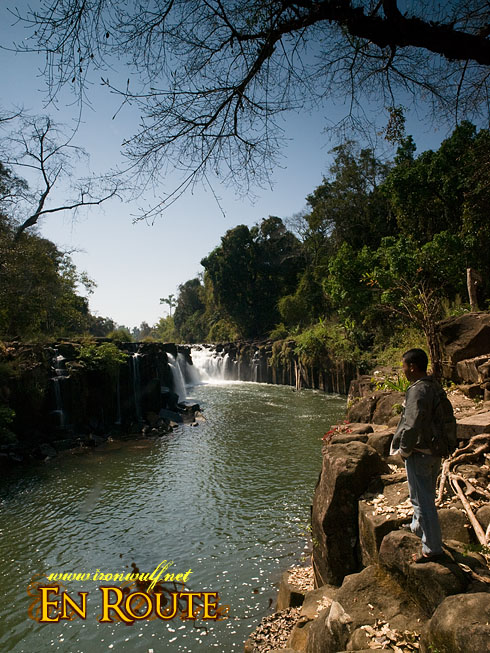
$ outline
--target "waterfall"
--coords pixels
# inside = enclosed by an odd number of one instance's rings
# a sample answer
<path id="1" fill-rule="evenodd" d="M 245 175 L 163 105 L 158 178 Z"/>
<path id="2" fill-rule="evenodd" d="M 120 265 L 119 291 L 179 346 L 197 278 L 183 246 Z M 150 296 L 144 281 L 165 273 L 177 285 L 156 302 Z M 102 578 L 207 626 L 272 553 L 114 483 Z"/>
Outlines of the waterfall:
<path id="1" fill-rule="evenodd" d="M 55 373 L 57 377 L 64 377 L 68 376 L 68 372 L 66 370 L 65 361 L 65 357 L 61 355 L 56 355 L 58 356 L 53 357 L 52 362 L 53 360 L 53 366 Z"/>
<path id="2" fill-rule="evenodd" d="M 53 377 L 52 379 L 54 386 L 55 403 L 56 409 L 51 413 L 59 416 L 59 421 L 58 425 L 60 429 L 64 429 L 65 425 L 65 415 L 63 407 L 62 397 L 61 392 L 61 377 Z"/>
<path id="3" fill-rule="evenodd" d="M 194 386 L 202 383 L 201 377 L 199 371 L 193 359 L 193 365 L 188 364 L 186 358 L 182 353 L 178 353 L 177 360 L 184 377 L 186 385 Z"/>
<path id="4" fill-rule="evenodd" d="M 66 379 L 70 377 L 65 365 L 65 357 L 59 354 L 57 349 L 54 349 L 56 355 L 52 358 L 52 368 L 55 374 L 51 379 L 54 389 L 55 409 L 51 412 L 58 417 L 58 428 L 64 429 L 66 424 L 66 415 L 64 410 L 61 384 Z"/>
<path id="5" fill-rule="evenodd" d="M 133 388 L 133 392 L 136 418 L 139 423 L 142 420 L 141 411 L 141 388 L 140 371 L 139 360 L 140 356 L 137 352 L 131 355 L 131 365 Z"/>
<path id="6" fill-rule="evenodd" d="M 180 361 L 177 361 L 175 357 L 171 354 L 167 353 L 169 364 L 172 371 L 172 376 L 174 388 L 174 392 L 178 395 L 180 401 L 184 401 L 187 395 L 186 392 L 184 375 L 181 368 Z M 185 366 L 185 359 L 183 363 Z"/>
<path id="7" fill-rule="evenodd" d="M 117 407 L 117 418 L 115 424 L 117 425 L 121 425 L 122 421 L 121 408 L 121 404 L 120 381 L 120 370 L 118 366 L 116 385 Z"/>
<path id="8" fill-rule="evenodd" d="M 228 353 L 216 352 L 213 348 L 200 345 L 191 347 L 191 354 L 194 366 L 198 376 L 198 383 L 214 383 L 230 379 L 229 371 L 230 363 L 230 357 Z"/>
<path id="9" fill-rule="evenodd" d="M 251 362 L 252 368 L 252 379 L 255 383 L 259 381 L 258 375 L 260 364 L 260 354 L 258 350 L 254 353 L 254 355 Z"/>

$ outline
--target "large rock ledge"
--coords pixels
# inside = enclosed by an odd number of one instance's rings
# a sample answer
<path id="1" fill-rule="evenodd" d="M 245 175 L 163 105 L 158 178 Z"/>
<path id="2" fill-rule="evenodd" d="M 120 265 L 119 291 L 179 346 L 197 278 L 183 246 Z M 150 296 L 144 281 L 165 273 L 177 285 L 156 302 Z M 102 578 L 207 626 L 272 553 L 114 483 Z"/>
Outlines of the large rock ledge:
<path id="1" fill-rule="evenodd" d="M 469 550 L 473 541 L 465 514 L 456 507 L 441 507 L 439 514 L 448 558 L 442 563 L 414 564 L 411 555 L 420 552 L 420 539 L 400 527 L 411 519 L 411 511 L 404 469 L 389 463 L 368 443 L 352 440 L 346 443 L 338 441 L 324 447 L 322 471 L 315 492 L 312 517 L 313 533 L 312 568 L 302 570 L 311 576 L 310 589 L 297 582 L 298 572 L 283 574 L 278 596 L 277 613 L 268 617 L 246 643 L 245 652 L 252 653 L 279 651 L 313 653 L 330 653 L 379 649 L 449 653 L 487 651 L 490 638 L 490 570 L 484 557 Z M 477 512 L 484 525 L 489 516 L 486 504 Z M 294 607 L 295 611 L 293 620 L 287 610 Z"/>
<path id="2" fill-rule="evenodd" d="M 412 513 L 403 461 L 399 456 L 389 457 L 390 445 L 404 397 L 403 393 L 383 391 L 375 381 L 384 374 L 381 369 L 378 374 L 360 376 L 352 381 L 349 392 L 347 423 L 332 428 L 323 449 L 323 465 L 314 495 L 312 510 L 312 566 L 283 575 L 278 600 L 278 616 L 293 605 L 297 611 L 294 624 L 289 620 L 287 635 L 283 640 L 262 638 L 258 647 L 252 635 L 245 648 L 250 653 L 274 651 L 316 653 L 332 653 L 383 649 L 400 652 L 417 651 L 424 653 L 482 653 L 490 650 L 490 551 L 479 544 L 462 503 L 454 488 L 448 488 L 438 510 L 446 555 L 442 563 L 415 564 L 411 555 L 420 553 L 420 539 L 402 527 L 410 522 Z M 479 446 L 490 432 L 490 313 L 472 313 L 449 319 L 440 324 L 445 379 L 461 385 L 451 387 L 448 393 L 458 420 L 458 438 L 462 447 L 475 435 L 479 435 Z M 453 468 L 469 487 L 469 499 L 473 513 L 484 532 L 490 524 L 490 459 L 488 446 L 483 446 L 473 459 L 460 462 Z M 269 629 L 276 618 L 267 617 Z M 305 585 L 304 578 L 310 578 L 310 586 Z"/>
<path id="3" fill-rule="evenodd" d="M 303 577 L 311 576 L 310 588 L 298 582 L 298 571 L 283 574 L 278 595 L 277 613 L 268 617 L 244 645 L 247 653 L 285 652 L 330 653 L 379 649 L 450 653 L 487 651 L 490 640 L 490 570 L 485 557 L 471 550 L 476 541 L 466 515 L 455 497 L 450 497 L 438 511 L 447 555 L 443 563 L 414 564 L 412 553 L 420 554 L 420 539 L 401 527 L 410 521 L 412 512 L 404 468 L 401 461 L 387 457 L 394 429 L 366 424 L 337 426 L 328 444 L 324 445 L 322 470 L 314 494 L 312 516 L 312 567 L 303 569 Z M 490 520 L 490 505 L 484 504 L 476 513 L 484 529 Z M 466 465 L 468 473 L 488 479 L 486 466 Z M 287 617 L 290 608 L 296 609 L 294 619 Z"/>

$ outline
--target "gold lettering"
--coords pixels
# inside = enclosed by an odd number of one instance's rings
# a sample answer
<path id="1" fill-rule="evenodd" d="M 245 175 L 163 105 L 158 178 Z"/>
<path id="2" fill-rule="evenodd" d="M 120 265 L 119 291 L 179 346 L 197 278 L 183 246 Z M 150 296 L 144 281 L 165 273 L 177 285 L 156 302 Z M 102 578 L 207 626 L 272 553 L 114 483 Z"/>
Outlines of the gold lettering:
<path id="1" fill-rule="evenodd" d="M 99 620 L 100 623 L 113 623 L 113 620 L 109 616 L 109 611 L 112 610 L 117 613 L 120 619 L 126 623 L 133 623 L 133 620 L 126 615 L 119 606 L 124 597 L 123 591 L 120 588 L 108 586 L 99 588 L 102 593 L 103 602 L 102 609 L 102 616 Z M 109 592 L 113 591 L 116 595 L 116 603 L 109 603 Z"/>
<path id="2" fill-rule="evenodd" d="M 203 593 L 199 592 L 180 592 L 180 597 L 187 600 L 187 612 L 184 611 L 182 614 L 182 617 L 191 619 L 196 618 L 192 609 L 194 597 L 201 598 Z"/>
<path id="3" fill-rule="evenodd" d="M 86 597 L 89 592 L 79 592 L 78 594 L 81 598 L 81 606 L 78 606 L 74 600 L 65 592 L 62 595 L 62 603 L 63 609 L 61 619 L 66 619 L 70 620 L 71 616 L 68 615 L 67 608 L 67 603 L 73 609 L 76 614 L 83 619 L 86 619 Z"/>
<path id="4" fill-rule="evenodd" d="M 125 608 L 128 613 L 133 619 L 137 620 L 141 620 L 147 618 L 152 611 L 153 607 L 152 602 L 149 596 L 144 592 L 135 592 L 127 596 L 125 604 Z M 145 602 L 147 606 L 147 610 L 143 615 L 133 612 L 132 607 L 133 600 L 138 597 L 142 597 L 140 598 Z M 138 609 L 141 605 L 141 602 L 138 607 Z"/>
<path id="5" fill-rule="evenodd" d="M 154 595 L 155 599 L 155 610 L 158 617 L 164 620 L 168 620 L 172 619 L 176 616 L 177 612 L 178 604 L 177 599 L 179 592 L 170 592 L 171 600 L 172 604 L 172 608 L 168 607 L 162 612 L 161 607 L 161 602 L 163 594 L 159 592 Z"/>
<path id="6" fill-rule="evenodd" d="M 60 613 L 52 619 L 49 615 L 49 608 L 53 607 L 58 610 L 59 609 L 59 605 L 58 601 L 49 601 L 49 594 L 52 593 L 58 594 L 59 590 L 59 586 L 40 586 L 39 590 L 41 594 L 41 616 L 39 620 L 40 623 L 58 622 L 60 619 Z"/>
<path id="7" fill-rule="evenodd" d="M 209 613 L 209 608 L 217 609 L 219 597 L 217 592 L 203 592 L 204 600 L 204 610 L 203 619 L 218 619 L 218 612 L 213 615 Z M 210 597 L 217 599 L 213 602 L 209 601 Z"/>

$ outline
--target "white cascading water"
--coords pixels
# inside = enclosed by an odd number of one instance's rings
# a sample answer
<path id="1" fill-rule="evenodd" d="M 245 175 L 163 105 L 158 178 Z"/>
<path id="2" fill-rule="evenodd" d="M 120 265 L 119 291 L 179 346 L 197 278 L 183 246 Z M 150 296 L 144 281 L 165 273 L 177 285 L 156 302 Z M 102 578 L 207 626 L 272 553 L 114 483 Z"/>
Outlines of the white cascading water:
<path id="1" fill-rule="evenodd" d="M 140 354 L 136 352 L 132 355 L 130 359 L 131 363 L 131 370 L 134 402 L 137 421 L 140 422 L 142 418 L 141 411 L 141 391 L 140 368 Z"/>
<path id="2" fill-rule="evenodd" d="M 221 352 L 216 352 L 210 347 L 201 346 L 191 347 L 191 355 L 194 366 L 187 366 L 187 370 L 194 368 L 193 374 L 199 378 L 198 383 L 214 383 L 227 380 L 227 373 L 229 362 L 229 354 L 224 354 Z"/>
<path id="3" fill-rule="evenodd" d="M 186 390 L 186 386 L 183 372 L 181 366 L 182 362 L 177 360 L 172 354 L 168 353 L 167 355 L 168 357 L 169 365 L 172 371 L 172 375 L 174 384 L 174 392 L 178 395 L 179 401 L 184 401 L 187 395 Z M 182 363 L 185 365 L 185 358 Z"/>
<path id="4" fill-rule="evenodd" d="M 58 415 L 58 424 L 59 428 L 64 429 L 65 427 L 66 416 L 64 411 L 61 386 L 63 380 L 69 377 L 69 373 L 66 369 L 64 356 L 58 354 L 58 350 L 54 349 L 57 355 L 52 358 L 52 367 L 56 375 L 52 379 L 54 390 L 56 409 L 52 411 L 52 414 Z"/>

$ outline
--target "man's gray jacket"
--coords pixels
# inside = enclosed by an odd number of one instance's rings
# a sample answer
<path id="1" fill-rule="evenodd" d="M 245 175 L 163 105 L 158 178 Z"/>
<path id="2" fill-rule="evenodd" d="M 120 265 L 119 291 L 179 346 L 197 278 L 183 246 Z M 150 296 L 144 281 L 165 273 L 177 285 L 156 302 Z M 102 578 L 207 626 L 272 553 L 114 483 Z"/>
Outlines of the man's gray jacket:
<path id="1" fill-rule="evenodd" d="M 405 457 L 409 456 L 413 450 L 430 453 L 431 439 L 434 433 L 434 423 L 433 419 L 435 407 L 439 400 L 439 396 L 442 391 L 441 386 L 433 377 L 425 376 L 411 384 L 406 392 L 402 415 L 392 440 L 390 455 L 398 453 Z"/>

